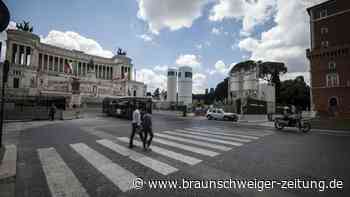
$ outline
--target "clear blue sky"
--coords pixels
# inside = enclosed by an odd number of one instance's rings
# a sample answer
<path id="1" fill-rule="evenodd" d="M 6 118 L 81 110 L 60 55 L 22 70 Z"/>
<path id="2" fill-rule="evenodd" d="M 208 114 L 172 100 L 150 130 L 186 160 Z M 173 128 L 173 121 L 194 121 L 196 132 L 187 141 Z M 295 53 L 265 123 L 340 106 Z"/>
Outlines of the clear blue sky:
<path id="1" fill-rule="evenodd" d="M 176 66 L 176 61 L 182 55 L 194 55 L 195 59 L 188 58 L 200 64 L 195 67 L 195 72 L 201 74 L 198 77 L 197 92 L 207 87 L 215 87 L 217 83 L 226 77 L 225 71 L 229 70 L 229 65 L 255 56 L 259 57 L 259 51 L 254 51 L 254 42 L 245 42 L 245 46 L 239 44 L 245 39 L 252 39 L 262 42 L 261 35 L 264 31 L 268 31 L 272 28 L 279 25 L 274 19 L 278 11 L 277 1 L 274 5 L 265 5 L 267 9 L 258 11 L 266 14 L 265 19 L 258 18 L 258 23 L 249 31 L 249 35 L 242 34 L 243 28 L 243 23 L 245 19 L 249 22 L 249 17 L 244 10 L 234 10 L 230 12 L 243 12 L 238 16 L 231 16 L 229 12 L 223 13 L 217 11 L 217 16 L 222 16 L 222 20 L 218 19 L 210 19 L 210 15 L 214 15 L 214 6 L 220 6 L 220 1 L 210 0 L 194 0 L 190 3 L 183 0 L 177 1 L 180 5 L 168 3 L 176 0 L 164 0 L 163 9 L 169 8 L 168 12 L 162 11 L 151 3 L 158 3 L 162 0 L 151 1 L 147 0 L 105 0 L 101 1 L 93 0 L 4 0 L 11 12 L 11 21 L 18 22 L 25 20 L 30 21 L 34 27 L 34 33 L 46 37 L 50 31 L 55 30 L 62 32 L 73 31 L 84 37 L 92 39 L 99 43 L 104 50 L 115 51 L 117 47 L 121 47 L 127 51 L 138 71 L 147 73 L 151 71 L 157 74 L 164 74 L 155 67 Z M 193 23 L 186 26 L 183 21 L 176 21 L 180 18 L 189 20 Z M 149 24 L 157 24 L 158 34 L 153 31 Z M 301 68 L 292 68 L 289 70 L 302 72 L 306 70 L 302 65 Z M 214 66 L 220 60 L 225 63 L 225 67 Z M 137 15 L 140 8 L 146 13 L 144 17 Z M 153 83 L 143 75 L 139 77 L 147 83 Z M 175 24 L 180 24 L 180 28 L 172 29 Z M 153 87 L 157 86 L 165 80 L 154 83 Z M 141 39 L 141 35 L 148 36 L 148 40 Z M 200 16 L 193 16 L 192 13 L 200 12 Z M 170 21 L 168 25 L 166 21 Z"/>

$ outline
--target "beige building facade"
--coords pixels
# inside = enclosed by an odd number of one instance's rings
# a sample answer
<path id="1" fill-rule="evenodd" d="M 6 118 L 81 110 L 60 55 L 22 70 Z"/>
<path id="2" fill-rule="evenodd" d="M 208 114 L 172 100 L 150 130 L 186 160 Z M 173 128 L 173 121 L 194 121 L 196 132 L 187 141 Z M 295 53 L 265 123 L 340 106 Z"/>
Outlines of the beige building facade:
<path id="1" fill-rule="evenodd" d="M 131 96 L 144 97 L 146 94 L 146 85 L 141 82 L 133 81 L 132 76 L 133 65 L 131 59 L 124 55 L 116 55 L 111 58 L 106 58 L 87 54 L 81 51 L 70 50 L 50 45 L 40 42 L 40 37 L 34 34 L 17 30 L 7 30 L 6 53 L 6 59 L 10 61 L 10 68 L 9 77 L 6 89 L 7 96 L 64 96 L 68 102 L 69 107 L 75 106 L 90 102 L 101 102 L 104 97 L 116 97 Z"/>

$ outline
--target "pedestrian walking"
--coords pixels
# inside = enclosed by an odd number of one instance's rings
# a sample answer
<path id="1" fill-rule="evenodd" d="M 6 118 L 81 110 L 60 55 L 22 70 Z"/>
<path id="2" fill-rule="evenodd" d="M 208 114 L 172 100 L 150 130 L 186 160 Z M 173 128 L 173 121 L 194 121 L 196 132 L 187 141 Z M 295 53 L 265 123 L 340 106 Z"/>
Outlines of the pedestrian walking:
<path id="1" fill-rule="evenodd" d="M 56 106 L 53 104 L 52 104 L 49 110 L 49 119 L 52 121 L 54 121 L 54 119 L 56 111 Z"/>
<path id="2" fill-rule="evenodd" d="M 142 124 L 143 128 L 144 138 L 143 145 L 145 150 L 150 150 L 150 146 L 153 138 L 152 123 L 152 117 L 150 113 L 146 112 L 144 113 Z M 149 138 L 147 141 L 148 136 L 149 134 Z"/>
<path id="3" fill-rule="evenodd" d="M 129 148 L 133 148 L 133 139 L 135 135 L 135 133 L 139 133 L 141 140 L 141 141 L 145 141 L 144 140 L 141 129 L 141 116 L 140 112 L 138 108 L 138 106 L 136 106 L 136 108 L 133 113 L 132 116 L 132 132 L 130 138 L 129 144 Z"/>

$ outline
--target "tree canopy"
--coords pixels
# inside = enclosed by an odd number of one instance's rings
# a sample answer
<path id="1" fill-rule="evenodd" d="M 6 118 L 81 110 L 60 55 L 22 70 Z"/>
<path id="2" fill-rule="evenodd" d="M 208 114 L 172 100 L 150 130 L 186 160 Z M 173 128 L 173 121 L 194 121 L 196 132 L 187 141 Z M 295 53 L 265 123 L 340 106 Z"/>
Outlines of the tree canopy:
<path id="1" fill-rule="evenodd" d="M 17 29 L 25 32 L 33 32 L 33 26 L 31 26 L 29 21 L 24 21 L 21 23 L 17 23 L 16 26 Z"/>
<path id="2" fill-rule="evenodd" d="M 299 76 L 294 79 L 288 80 L 281 82 L 280 91 L 280 93 L 278 97 L 276 97 L 277 103 L 279 103 L 285 105 L 294 105 L 299 107 L 304 110 L 310 107 L 310 88 L 305 82 L 303 76 Z"/>
<path id="3" fill-rule="evenodd" d="M 158 99 L 159 101 L 160 97 L 160 89 L 158 88 L 156 89 L 155 89 L 153 93 L 153 97 L 154 99 Z"/>
<path id="4" fill-rule="evenodd" d="M 223 101 L 227 98 L 228 94 L 228 80 L 229 80 L 227 77 L 226 79 L 218 84 L 217 85 L 214 92 L 215 98 L 215 100 L 219 101 Z"/>

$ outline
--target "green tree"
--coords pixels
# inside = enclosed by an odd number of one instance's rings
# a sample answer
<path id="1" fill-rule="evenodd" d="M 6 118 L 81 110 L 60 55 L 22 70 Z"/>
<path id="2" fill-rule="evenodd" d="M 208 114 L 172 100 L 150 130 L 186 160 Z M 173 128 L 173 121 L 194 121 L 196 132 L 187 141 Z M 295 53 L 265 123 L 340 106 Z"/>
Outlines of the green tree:
<path id="1" fill-rule="evenodd" d="M 214 96 L 216 101 L 222 101 L 222 102 L 227 98 L 228 94 L 228 78 L 226 78 L 226 79 L 218 84 L 217 85 L 215 89 Z"/>
<path id="2" fill-rule="evenodd" d="M 310 88 L 305 82 L 303 76 L 299 76 L 294 79 L 281 82 L 280 93 L 279 97 L 276 97 L 277 103 L 279 103 L 285 105 L 294 105 L 304 110 L 305 110 L 310 107 Z"/>
<path id="3" fill-rule="evenodd" d="M 269 83 L 273 83 L 275 86 L 275 94 L 276 98 L 278 98 L 280 93 L 281 82 L 280 79 L 280 75 L 285 73 L 287 72 L 287 68 L 284 63 L 276 62 L 262 62 L 260 61 L 256 63 L 259 65 L 259 76 L 263 79 L 267 80 Z"/>
<path id="4" fill-rule="evenodd" d="M 153 94 L 153 98 L 158 99 L 160 99 L 160 89 L 158 88 L 154 90 Z"/>
<path id="5" fill-rule="evenodd" d="M 29 32 L 33 32 L 33 26 L 31 26 L 29 21 L 24 21 L 21 23 L 17 23 L 16 26 L 17 29 L 22 31 Z"/>

